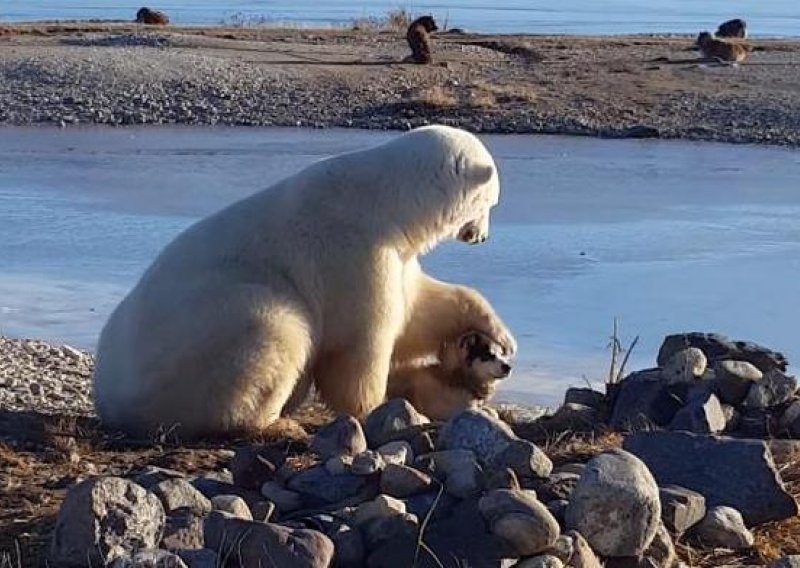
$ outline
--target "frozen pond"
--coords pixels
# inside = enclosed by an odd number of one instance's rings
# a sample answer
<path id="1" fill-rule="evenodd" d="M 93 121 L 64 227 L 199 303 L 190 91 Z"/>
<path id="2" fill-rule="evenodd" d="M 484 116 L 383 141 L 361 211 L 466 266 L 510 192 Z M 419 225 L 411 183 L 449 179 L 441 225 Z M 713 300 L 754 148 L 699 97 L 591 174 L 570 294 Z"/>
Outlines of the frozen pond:
<path id="1" fill-rule="evenodd" d="M 777 148 L 660 141 L 618 141 L 552 136 L 484 136 L 500 167 L 503 189 L 489 242 L 475 248 L 454 242 L 441 247 L 423 261 L 429 271 L 441 278 L 474 286 L 486 294 L 517 335 L 521 347 L 514 374 L 505 384 L 506 391 L 536 402 L 551 403 L 567 386 L 602 382 L 609 359 L 606 348 L 614 317 L 619 319 L 624 341 L 642 336 L 628 368 L 651 365 L 664 334 L 684 330 L 719 331 L 733 337 L 758 341 L 785 352 L 793 362 L 800 358 L 797 330 L 800 325 L 800 152 Z M 396 134 L 333 130 L 219 129 L 0 129 L 0 333 L 60 340 L 92 349 L 106 316 L 164 244 L 191 222 L 323 156 L 376 143 Z"/>

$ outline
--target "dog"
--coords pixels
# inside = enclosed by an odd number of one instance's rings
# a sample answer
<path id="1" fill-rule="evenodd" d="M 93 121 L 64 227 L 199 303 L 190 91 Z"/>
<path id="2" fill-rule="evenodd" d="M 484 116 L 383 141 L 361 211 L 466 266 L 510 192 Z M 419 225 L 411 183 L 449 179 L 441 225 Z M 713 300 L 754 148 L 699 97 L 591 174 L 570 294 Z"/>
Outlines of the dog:
<path id="1" fill-rule="evenodd" d="M 165 13 L 145 7 L 143 7 L 137 11 L 136 22 L 139 23 L 153 25 L 169 25 L 169 18 Z"/>
<path id="2" fill-rule="evenodd" d="M 417 64 L 432 64 L 431 33 L 439 29 L 432 16 L 422 16 L 411 23 L 407 31 L 406 38 L 412 52 L 411 61 Z"/>
<path id="3" fill-rule="evenodd" d="M 417 367 L 409 367 L 396 370 L 389 376 L 387 399 L 405 398 L 419 411 L 433 420 L 445 421 L 464 409 L 482 406 L 493 396 L 497 382 L 509 376 L 512 368 L 501 347 L 485 335 L 475 332 L 468 332 L 459 337 L 455 342 L 445 342 L 440 348 L 437 362 Z"/>
<path id="4" fill-rule="evenodd" d="M 747 39 L 747 29 L 745 21 L 737 18 L 725 22 L 720 25 L 714 35 L 719 38 L 730 38 Z"/>
<path id="5" fill-rule="evenodd" d="M 704 59 L 711 61 L 716 61 L 723 64 L 741 63 L 745 60 L 752 49 L 751 47 L 740 43 L 734 43 L 714 38 L 711 33 L 705 31 L 700 33 L 697 39 L 697 45 Z"/>

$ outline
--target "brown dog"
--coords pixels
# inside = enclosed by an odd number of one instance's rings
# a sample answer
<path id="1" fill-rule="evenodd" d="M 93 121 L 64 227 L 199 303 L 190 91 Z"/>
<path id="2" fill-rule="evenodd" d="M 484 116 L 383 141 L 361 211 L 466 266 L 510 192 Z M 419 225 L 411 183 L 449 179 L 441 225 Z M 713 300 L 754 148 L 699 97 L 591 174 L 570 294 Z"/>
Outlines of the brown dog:
<path id="1" fill-rule="evenodd" d="M 151 25 L 169 25 L 169 18 L 165 13 L 145 7 L 142 7 L 137 13 L 136 22 Z"/>
<path id="2" fill-rule="evenodd" d="M 419 367 L 411 367 L 394 371 L 388 380 L 387 399 L 404 398 L 423 414 L 434 420 L 444 421 L 461 411 L 468 408 L 483 405 L 494 394 L 496 383 L 509 375 L 511 368 L 500 346 L 482 334 L 471 332 L 463 335 L 454 342 L 447 342 L 440 347 L 439 362 Z"/>
<path id="3" fill-rule="evenodd" d="M 409 46 L 412 52 L 411 59 L 414 63 L 421 64 L 429 64 L 432 62 L 430 33 L 439 30 L 432 16 L 423 16 L 413 21 L 408 28 L 406 36 Z"/>
<path id="4" fill-rule="evenodd" d="M 749 46 L 739 43 L 734 43 L 714 38 L 708 31 L 699 34 L 697 41 L 697 45 L 701 52 L 703 58 L 709 61 L 717 61 L 721 63 L 740 63 L 745 60 L 752 48 Z"/>

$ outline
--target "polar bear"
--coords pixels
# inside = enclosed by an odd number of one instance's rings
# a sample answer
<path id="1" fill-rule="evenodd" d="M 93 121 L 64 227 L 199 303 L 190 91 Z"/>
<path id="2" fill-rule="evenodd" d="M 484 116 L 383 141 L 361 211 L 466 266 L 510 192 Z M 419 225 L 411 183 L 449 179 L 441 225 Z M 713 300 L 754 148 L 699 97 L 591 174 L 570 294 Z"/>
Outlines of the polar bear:
<path id="1" fill-rule="evenodd" d="M 99 339 L 94 385 L 96 411 L 107 426 L 140 436 L 161 427 L 175 428 L 182 438 L 260 431 L 303 401 L 313 383 L 324 401 L 335 411 L 361 417 L 383 401 L 391 366 L 435 354 L 443 341 L 454 340 L 467 329 L 485 333 L 511 354 L 516 350 L 516 341 L 484 297 L 472 289 L 436 280 L 423 272 L 417 259 L 444 239 L 453 238 L 475 245 L 488 237 L 490 210 L 499 200 L 498 172 L 490 153 L 476 137 L 459 129 L 437 125 L 416 129 L 379 146 L 326 159 L 189 227 L 165 248 L 108 319 Z"/>

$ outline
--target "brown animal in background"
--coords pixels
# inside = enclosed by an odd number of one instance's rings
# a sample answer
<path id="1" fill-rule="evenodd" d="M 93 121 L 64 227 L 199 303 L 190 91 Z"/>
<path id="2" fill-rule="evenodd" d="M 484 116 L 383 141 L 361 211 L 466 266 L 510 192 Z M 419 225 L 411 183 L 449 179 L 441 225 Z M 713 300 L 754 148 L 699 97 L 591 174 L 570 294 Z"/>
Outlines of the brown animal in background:
<path id="1" fill-rule="evenodd" d="M 725 22 L 720 25 L 714 35 L 719 38 L 731 38 L 746 39 L 747 35 L 746 23 L 744 20 L 736 18 Z"/>
<path id="2" fill-rule="evenodd" d="M 145 7 L 142 7 L 137 13 L 136 22 L 139 23 L 154 25 L 169 25 L 169 18 L 165 13 Z"/>
<path id="3" fill-rule="evenodd" d="M 721 63 L 740 63 L 744 61 L 749 53 L 752 49 L 751 47 L 740 43 L 733 43 L 714 38 L 708 31 L 699 34 L 697 41 L 697 46 L 700 50 L 704 59 L 711 61 L 715 60 Z"/>
<path id="4" fill-rule="evenodd" d="M 413 21 L 408 28 L 406 36 L 409 46 L 412 52 L 411 59 L 414 63 L 421 64 L 429 64 L 432 62 L 430 33 L 439 30 L 432 16 L 423 16 Z"/>
<path id="5" fill-rule="evenodd" d="M 440 348 L 438 362 L 420 366 L 395 369 L 389 377 L 387 389 L 387 399 L 404 398 L 423 414 L 434 420 L 444 421 L 461 411 L 469 408 L 482 407 L 494 393 L 497 382 L 510 374 L 511 367 L 501 347 L 485 335 L 475 332 L 468 332 L 454 341 L 445 342 Z"/>

